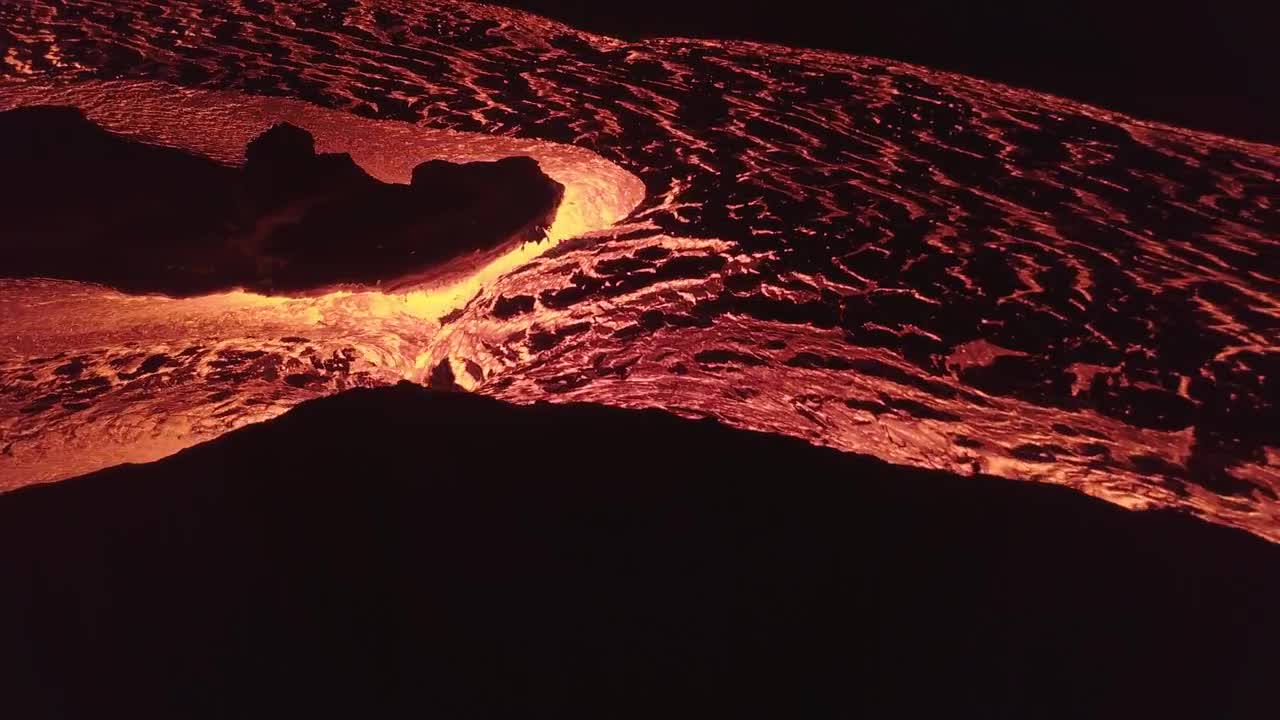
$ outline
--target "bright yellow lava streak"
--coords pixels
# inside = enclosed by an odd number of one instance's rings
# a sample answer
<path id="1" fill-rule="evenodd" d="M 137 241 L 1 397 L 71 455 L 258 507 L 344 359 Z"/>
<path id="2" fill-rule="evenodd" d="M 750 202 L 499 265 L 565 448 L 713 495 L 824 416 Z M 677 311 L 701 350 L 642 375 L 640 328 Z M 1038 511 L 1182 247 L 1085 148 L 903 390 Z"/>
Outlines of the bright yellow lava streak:
<path id="1" fill-rule="evenodd" d="M 96 286 L 60 281 L 0 280 L 0 375 L 24 373 L 30 358 L 54 355 L 116 358 L 134 348 L 143 353 L 179 352 L 188 346 L 223 347 L 233 350 L 273 349 L 281 337 L 304 336 L 324 351 L 353 347 L 360 362 L 382 381 L 419 377 L 442 317 L 466 304 L 481 289 L 565 239 L 608 228 L 627 216 L 644 198 L 643 182 L 619 167 L 582 148 L 541 141 L 430 129 L 410 124 L 368 119 L 290 99 L 181 88 L 158 82 L 113 81 L 66 84 L 0 83 L 0 109 L 36 104 L 76 106 L 108 130 L 137 139 L 191 151 L 228 164 L 240 164 L 247 142 L 274 123 L 284 121 L 306 128 L 316 137 L 318 152 L 345 152 L 379 181 L 408 183 L 413 167 L 431 158 L 460 162 L 494 160 L 515 155 L 533 156 L 546 174 L 565 186 L 565 197 L 545 241 L 520 245 L 500 255 L 461 261 L 451 275 L 392 292 L 339 290 L 310 297 L 271 297 L 240 291 L 183 299 L 129 296 Z M 0 490 L 60 478 L 119 463 L 150 461 L 249 423 L 267 419 L 316 394 L 272 383 L 232 388 L 252 399 L 230 409 L 207 401 L 212 389 L 197 382 L 167 385 L 158 381 L 144 393 L 108 393 L 80 412 L 21 413 L 23 401 L 0 395 Z M 109 377 L 117 370 L 95 366 L 86 372 Z"/>

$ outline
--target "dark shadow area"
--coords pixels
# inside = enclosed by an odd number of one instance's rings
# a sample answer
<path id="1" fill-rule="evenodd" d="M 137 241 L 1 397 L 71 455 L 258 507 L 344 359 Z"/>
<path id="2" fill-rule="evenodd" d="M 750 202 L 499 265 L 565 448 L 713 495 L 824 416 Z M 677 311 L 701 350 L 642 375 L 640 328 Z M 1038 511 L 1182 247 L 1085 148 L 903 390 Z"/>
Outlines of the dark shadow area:
<path id="1" fill-rule="evenodd" d="M 1280 549 L 1248 535 L 1166 512 L 1132 513 L 1061 488 L 905 469 L 780 438 L 665 415 L 588 406 L 513 406 L 462 393 L 437 393 L 406 385 L 327 398 L 152 465 L 119 468 L 0 496 L 0 658 L 0 701 L 12 717 L 269 717 L 290 716 L 437 717 L 787 717 L 916 716 L 928 710 L 961 717 L 1265 717 L 1273 695 L 1280 594 Z"/>
<path id="2" fill-rule="evenodd" d="M 540 13 L 582 28 L 627 39 L 670 36 L 745 39 L 887 57 L 971 74 L 1080 99 L 1151 119 L 1272 143 L 1280 143 L 1280 95 L 1273 91 L 1275 69 L 1274 30 L 1280 18 L 1273 6 L 1236 0 L 1226 2 L 1065 0 L 1031 3 L 1012 0 L 857 2 L 832 3 L 825 0 L 797 0 L 785 3 L 755 0 L 688 3 L 681 0 L 651 0 L 641 3 L 589 3 L 566 0 L 498 0 L 497 4 Z"/>
<path id="3" fill-rule="evenodd" d="M 0 149 L 7 171 L 0 175 L 0 216 L 5 219 L 0 248 L 6 257 L 0 274 L 12 277 L 43 276 L 103 283 L 130 292 L 158 292 L 182 297 L 238 287 L 268 293 L 300 293 L 336 285 L 389 286 L 471 255 L 486 256 L 520 242 L 541 240 L 563 197 L 563 186 L 541 173 L 536 161 L 527 157 L 463 164 L 432 160 L 416 167 L 410 184 L 387 184 L 370 177 L 347 154 L 317 154 L 309 132 L 287 124 L 276 125 L 249 144 L 243 168 L 232 168 L 184 151 L 145 144 L 106 132 L 73 107 L 28 107 L 0 113 Z"/>

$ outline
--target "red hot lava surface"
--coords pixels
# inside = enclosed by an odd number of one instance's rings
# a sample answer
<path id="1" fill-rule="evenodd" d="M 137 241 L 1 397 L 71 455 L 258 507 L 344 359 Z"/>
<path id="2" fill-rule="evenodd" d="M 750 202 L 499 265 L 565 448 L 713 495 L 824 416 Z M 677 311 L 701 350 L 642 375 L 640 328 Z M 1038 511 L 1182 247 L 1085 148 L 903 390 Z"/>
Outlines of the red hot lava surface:
<path id="1" fill-rule="evenodd" d="M 369 117 L 522 142 L 571 145 L 594 154 L 582 185 L 628 216 L 613 231 L 567 240 L 518 268 L 464 284 L 427 313 L 373 312 L 368 307 L 412 305 L 401 297 L 332 298 L 298 306 L 268 298 L 197 299 L 180 310 L 154 299 L 122 298 L 92 329 L 101 334 L 145 314 L 123 342 L 79 338 L 83 358 L 52 341 L 25 342 L 46 317 L 37 308 L 5 322 L 0 399 L 22 419 L 5 425 L 3 464 L 59 454 L 39 428 L 54 426 L 95 459 L 37 473 L 46 479 L 116 460 L 75 415 L 110 428 L 180 385 L 166 409 L 171 449 L 221 431 L 220 412 L 241 422 L 278 412 L 304 395 L 401 377 L 425 380 L 444 361 L 463 387 L 515 401 L 590 401 L 630 407 L 657 406 L 906 463 L 1070 485 L 1130 507 L 1173 506 L 1280 541 L 1280 149 L 1146 122 L 1047 95 L 884 60 L 750 43 L 673 39 L 624 44 L 522 13 L 468 3 L 394 2 L 295 7 L 263 0 L 219 4 L 40 0 L 0 5 L 6 98 L 45 83 L 86 83 L 112 77 L 162 81 L 183 87 L 288 97 Z M 39 297 L 52 308 L 79 296 L 92 308 L 103 291 L 58 286 Z M 155 330 L 166 313 L 196 313 L 200 334 Z M 293 331 L 304 317 L 325 336 L 319 346 Z M 162 127 L 149 132 L 188 146 L 205 142 Z M 621 218 L 604 211 L 575 229 L 597 230 Z M 643 182 L 643 203 L 616 188 L 636 178 Z M 149 386 L 132 396 L 120 389 L 144 377 Z M 363 319 L 397 317 L 390 342 L 387 327 Z M 100 85 L 83 100 L 110 105 Z M 211 430 L 182 436 L 183 423 Z"/>

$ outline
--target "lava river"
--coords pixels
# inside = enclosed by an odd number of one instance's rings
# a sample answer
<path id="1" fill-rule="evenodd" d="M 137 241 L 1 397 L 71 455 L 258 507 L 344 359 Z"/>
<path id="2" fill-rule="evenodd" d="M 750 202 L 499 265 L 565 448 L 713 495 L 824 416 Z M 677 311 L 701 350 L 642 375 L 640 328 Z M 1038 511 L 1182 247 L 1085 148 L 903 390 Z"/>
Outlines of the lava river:
<path id="1" fill-rule="evenodd" d="M 432 156 L 461 161 L 528 154 L 568 190 L 550 237 L 454 283 L 399 293 L 338 293 L 292 300 L 236 293 L 179 300 L 121 295 L 108 289 L 47 280 L 0 280 L 0 485 L 57 479 L 120 461 L 151 459 L 346 386 L 428 379 L 443 362 L 462 387 L 514 401 L 588 401 L 628 407 L 659 407 L 910 464 L 1063 484 L 1132 508 L 1171 506 L 1280 541 L 1280 149 L 1134 119 L 1043 94 L 884 60 L 742 42 L 670 39 L 627 44 L 518 12 L 465 2 L 361 2 L 295 7 L 262 0 L 221 4 L 36 0 L 0 4 L 1 104 L 72 103 L 114 131 L 237 163 L 246 139 L 276 119 L 311 129 L 324 149 L 346 151 L 379 179 L 403 182 L 413 164 Z"/>

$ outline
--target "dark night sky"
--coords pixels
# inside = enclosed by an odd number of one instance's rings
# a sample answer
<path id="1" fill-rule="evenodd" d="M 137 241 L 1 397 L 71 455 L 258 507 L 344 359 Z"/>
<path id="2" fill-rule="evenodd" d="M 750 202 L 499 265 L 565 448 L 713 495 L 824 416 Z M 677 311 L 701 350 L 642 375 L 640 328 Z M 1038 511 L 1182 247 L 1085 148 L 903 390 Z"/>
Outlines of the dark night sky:
<path id="1" fill-rule="evenodd" d="M 588 29 L 626 38 L 672 35 L 758 39 L 805 47 L 820 47 L 894 58 L 955 70 L 1090 101 L 1140 116 L 1280 144 L 1280 94 L 1275 76 L 1280 73 L 1276 37 L 1277 11 L 1247 0 L 1205 2 L 1134 0 L 1087 0 L 1038 2 L 913 0 L 835 3 L 830 0 L 760 1 L 645 0 L 633 3 L 556 0 L 495 0 L 500 4 L 530 10 Z"/>

